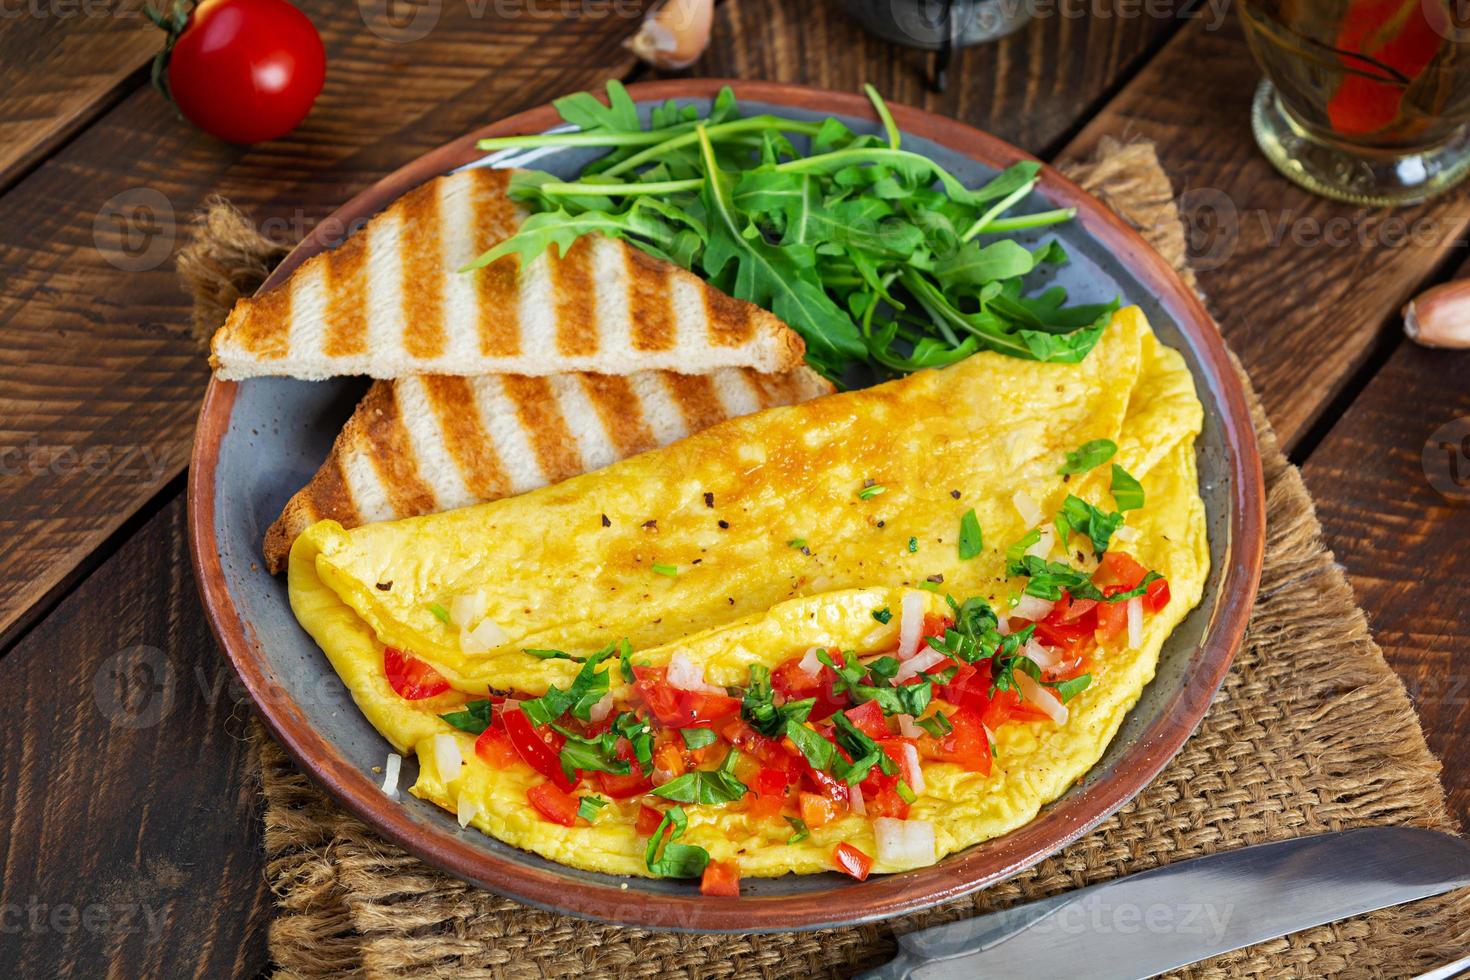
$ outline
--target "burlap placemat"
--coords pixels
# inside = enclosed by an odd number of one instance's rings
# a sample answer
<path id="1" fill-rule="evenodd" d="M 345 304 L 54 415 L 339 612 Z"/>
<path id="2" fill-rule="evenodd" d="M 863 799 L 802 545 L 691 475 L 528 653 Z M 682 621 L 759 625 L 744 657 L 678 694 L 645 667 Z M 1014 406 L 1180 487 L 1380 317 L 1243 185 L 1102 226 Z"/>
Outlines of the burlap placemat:
<path id="1" fill-rule="evenodd" d="M 1311 501 L 1296 469 L 1286 462 L 1256 397 L 1251 395 L 1265 471 L 1269 516 L 1263 579 L 1246 642 L 1200 729 L 1152 786 L 1093 833 L 1037 867 L 972 897 L 888 923 L 812 933 L 757 936 L 681 935 L 605 926 L 524 907 L 441 874 L 382 840 L 316 789 L 257 725 L 269 877 L 279 909 L 270 931 L 270 950 L 280 978 L 371 976 L 476 977 L 626 976 L 647 977 L 841 976 L 889 957 L 896 934 L 1217 850 L 1359 825 L 1398 824 L 1454 830 L 1431 757 L 1408 697 L 1372 640 L 1340 567 L 1324 546 Z M 1408 976 L 1458 957 L 1470 943 L 1470 891 L 1325 926 L 1211 960 L 1188 972 L 1201 977 Z M 1093 163 L 1072 168 L 1071 175 L 1138 227 L 1193 285 L 1170 183 L 1150 145 L 1108 143 Z M 237 296 L 252 289 L 282 253 L 221 202 L 215 202 L 180 265 L 196 302 L 196 324 L 207 333 Z"/>

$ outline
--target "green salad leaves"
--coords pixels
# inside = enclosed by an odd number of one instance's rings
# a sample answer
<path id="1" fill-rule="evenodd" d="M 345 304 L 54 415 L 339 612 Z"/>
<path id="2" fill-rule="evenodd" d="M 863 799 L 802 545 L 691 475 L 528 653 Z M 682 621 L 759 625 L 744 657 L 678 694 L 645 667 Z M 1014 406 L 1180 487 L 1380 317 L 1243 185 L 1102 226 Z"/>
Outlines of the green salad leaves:
<path id="1" fill-rule="evenodd" d="M 926 156 L 902 147 L 898 129 L 876 89 L 865 87 L 883 125 L 883 134 L 859 135 L 836 119 L 814 122 L 760 115 L 743 117 L 730 89 L 722 90 L 705 115 L 671 101 L 653 109 L 646 127 L 622 84 L 607 85 L 607 105 L 586 92 L 557 101 L 558 112 L 577 131 L 482 140 L 481 149 L 575 146 L 607 150 L 570 183 L 543 172 L 525 171 L 513 178 L 510 192 L 532 212 L 517 233 L 466 267 L 477 268 L 514 254 L 527 263 L 552 246 L 564 253 L 579 237 L 594 232 L 625 238 L 642 249 L 701 275 L 728 293 L 769 309 L 804 336 L 811 365 L 838 383 L 947 365 L 983 348 L 1033 360 L 1078 362 L 1092 349 L 1118 303 L 1068 305 L 1065 291 L 1056 285 L 1030 296 L 1023 280 L 1035 270 L 1068 261 L 1059 242 L 1037 238 L 1037 230 L 1071 219 L 1072 209 L 1008 215 L 1034 189 L 1040 165 L 1023 160 L 973 189 Z"/>

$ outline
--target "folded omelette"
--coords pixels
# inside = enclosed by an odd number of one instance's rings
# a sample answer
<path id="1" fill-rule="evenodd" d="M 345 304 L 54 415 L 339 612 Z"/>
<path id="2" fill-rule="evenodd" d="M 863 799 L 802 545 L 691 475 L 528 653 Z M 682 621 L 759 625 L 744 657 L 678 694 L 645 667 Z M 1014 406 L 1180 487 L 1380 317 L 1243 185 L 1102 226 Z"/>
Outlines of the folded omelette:
<path id="1" fill-rule="evenodd" d="M 534 492 L 460 510 L 350 529 L 323 520 L 298 538 L 289 561 L 290 602 L 369 720 L 397 751 L 418 756 L 412 791 L 493 837 L 568 865 L 618 874 L 700 876 L 709 894 L 731 894 L 739 877 L 841 870 L 858 877 L 920 865 L 1025 824 L 1096 763 L 1154 671 L 1162 643 L 1201 596 L 1210 559 L 1193 453 L 1203 414 L 1182 356 L 1159 342 L 1137 308 L 1123 308 L 1081 364 L 1037 363 L 983 352 L 950 367 L 725 422 L 674 444 Z"/>

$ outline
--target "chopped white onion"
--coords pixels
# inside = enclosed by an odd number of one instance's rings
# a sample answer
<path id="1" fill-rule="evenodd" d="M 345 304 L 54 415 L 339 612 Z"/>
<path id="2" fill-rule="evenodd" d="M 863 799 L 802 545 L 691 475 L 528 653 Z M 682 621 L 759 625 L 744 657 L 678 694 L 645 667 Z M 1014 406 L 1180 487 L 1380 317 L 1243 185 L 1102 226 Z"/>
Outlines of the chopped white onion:
<path id="1" fill-rule="evenodd" d="M 1011 609 L 1010 615 L 1022 619 L 1039 622 L 1051 612 L 1055 604 L 1054 602 L 1029 595 L 1022 595 L 1015 607 Z"/>
<path id="2" fill-rule="evenodd" d="M 385 764 L 385 772 L 382 790 L 390 799 L 399 799 L 398 786 L 402 757 L 397 753 L 389 752 Z"/>
<path id="3" fill-rule="evenodd" d="M 823 665 L 818 658 L 818 654 L 823 651 L 818 647 L 812 647 L 805 654 L 798 663 L 798 669 L 809 677 L 815 678 L 820 676 Z"/>
<path id="4" fill-rule="evenodd" d="M 1008 636 L 1012 631 L 1009 622 L 1009 617 L 1001 614 L 998 619 L 996 630 L 1001 636 Z"/>
<path id="5" fill-rule="evenodd" d="M 996 744 L 996 737 L 993 731 L 982 723 L 982 728 L 985 733 L 987 740 L 987 749 L 989 749 Z"/>
<path id="6" fill-rule="evenodd" d="M 611 712 L 614 704 L 612 693 L 609 692 L 589 709 L 589 720 L 594 723 L 600 722 L 606 719 Z"/>
<path id="7" fill-rule="evenodd" d="M 453 781 L 459 777 L 463 759 L 458 740 L 453 734 L 439 733 L 434 736 L 433 751 L 437 770 L 441 779 L 445 782 Z"/>
<path id="8" fill-rule="evenodd" d="M 667 679 L 670 686 L 679 690 L 712 693 L 724 693 L 724 689 L 705 683 L 703 666 L 692 662 L 681 650 L 675 653 L 668 662 Z"/>
<path id="9" fill-rule="evenodd" d="M 1044 670 L 1057 666 L 1061 662 L 1061 658 L 1057 652 L 1044 646 L 1034 639 L 1029 639 L 1022 651 L 1023 655 L 1031 660 Z"/>
<path id="10" fill-rule="evenodd" d="M 1143 620 L 1142 597 L 1135 597 L 1127 601 L 1126 606 L 1129 648 L 1135 650 L 1141 647 L 1143 640 Z"/>
<path id="11" fill-rule="evenodd" d="M 1048 558 L 1052 551 L 1056 540 L 1056 534 L 1053 525 L 1049 524 L 1040 527 L 1038 541 L 1024 551 L 1026 555 L 1044 559 Z"/>
<path id="12" fill-rule="evenodd" d="M 475 592 L 458 595 L 451 600 L 449 612 L 450 621 L 455 625 L 465 630 L 484 617 L 488 607 L 488 597 L 482 589 Z"/>
<path id="13" fill-rule="evenodd" d="M 854 784 L 849 787 L 849 806 L 852 812 L 857 815 L 862 816 L 866 814 L 865 801 L 861 789 L 859 785 Z"/>
<path id="14" fill-rule="evenodd" d="M 904 741 L 901 745 L 901 767 L 903 778 L 915 794 L 922 794 L 925 790 L 924 778 L 917 750 L 913 744 Z"/>
<path id="15" fill-rule="evenodd" d="M 925 601 L 923 595 L 917 592 L 907 592 L 902 601 L 900 615 L 900 635 L 897 653 L 900 659 L 906 659 L 913 656 L 918 649 L 922 633 Z"/>
<path id="16" fill-rule="evenodd" d="M 1013 503 L 1025 526 L 1033 527 L 1041 523 L 1043 516 L 1041 509 L 1034 499 L 1024 491 L 1017 491 L 1013 496 Z"/>
<path id="17" fill-rule="evenodd" d="M 1114 531 L 1113 538 L 1121 542 L 1127 543 L 1135 541 L 1140 537 L 1140 531 L 1134 527 L 1124 525 L 1119 527 Z"/>
<path id="18" fill-rule="evenodd" d="M 483 653 L 509 642 L 509 635 L 494 621 L 485 618 L 472 630 L 461 630 L 460 636 L 461 650 L 468 654 Z"/>
<path id="19" fill-rule="evenodd" d="M 895 716 L 897 721 L 900 734 L 905 737 L 912 738 L 917 738 L 924 734 L 923 730 L 917 725 L 913 716 L 906 714 L 899 714 Z"/>
<path id="20" fill-rule="evenodd" d="M 461 793 L 457 801 L 457 817 L 460 828 L 468 826 L 471 821 L 484 813 L 483 806 L 468 793 Z"/>
<path id="21" fill-rule="evenodd" d="M 885 816 L 872 820 L 876 843 L 877 859 L 886 865 L 907 868 L 931 865 L 936 861 L 936 840 L 934 824 L 924 820 L 900 820 Z"/>
<path id="22" fill-rule="evenodd" d="M 894 683 L 902 683 L 924 671 L 932 668 L 946 659 L 946 655 L 935 650 L 927 645 L 912 657 L 904 661 L 900 664 L 894 677 Z"/>
<path id="23" fill-rule="evenodd" d="M 1065 724 L 1068 718 L 1068 710 L 1050 689 L 1043 686 L 1023 671 L 1017 670 L 1014 675 L 1020 693 L 1024 699 L 1040 708 L 1057 724 Z"/>

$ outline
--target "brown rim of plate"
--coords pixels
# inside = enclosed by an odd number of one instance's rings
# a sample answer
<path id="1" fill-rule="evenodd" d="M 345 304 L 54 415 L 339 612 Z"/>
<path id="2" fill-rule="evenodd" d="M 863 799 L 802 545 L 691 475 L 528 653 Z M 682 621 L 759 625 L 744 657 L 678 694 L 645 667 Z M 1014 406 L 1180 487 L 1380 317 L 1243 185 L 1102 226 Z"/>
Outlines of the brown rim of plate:
<path id="1" fill-rule="evenodd" d="M 1264 488 L 1259 454 L 1245 392 L 1213 320 L 1170 265 L 1119 217 L 1060 173 L 1043 164 L 1038 187 L 1057 205 L 1075 207 L 1082 226 L 1111 250 L 1172 314 L 1200 357 L 1199 381 L 1210 387 L 1225 410 L 1220 422 L 1230 458 L 1230 542 L 1217 604 L 1184 689 L 1126 752 L 1113 774 L 1056 803 L 1027 825 L 926 868 L 805 894 L 717 899 L 702 897 L 692 885 L 687 895 L 654 895 L 620 888 L 616 878 L 568 889 L 566 877 L 488 852 L 449 832 L 423 830 L 399 804 L 388 799 L 371 776 L 350 763 L 299 714 L 267 675 L 227 588 L 215 541 L 215 475 L 221 441 L 229 425 L 237 384 L 210 379 L 200 412 L 188 481 L 188 517 L 192 558 L 209 623 L 271 732 L 305 771 L 355 815 L 418 858 L 482 887 L 535 906 L 626 925 L 694 931 L 771 931 L 815 928 L 880 920 L 950 900 L 1011 876 L 1075 840 L 1114 812 L 1152 781 L 1197 727 L 1241 643 L 1259 580 L 1264 546 Z M 484 156 L 474 145 L 479 138 L 541 132 L 561 122 L 548 105 L 519 113 L 429 152 L 355 196 L 315 228 L 274 271 L 261 290 L 275 286 L 303 261 L 327 247 L 331 233 L 365 219 L 420 183 Z M 628 92 L 637 101 L 713 96 L 726 84 L 743 100 L 874 119 L 866 97 L 782 83 L 710 79 L 682 79 L 632 84 Z M 990 134 L 925 111 L 889 104 L 902 131 L 934 141 L 996 168 L 1033 157 Z"/>

